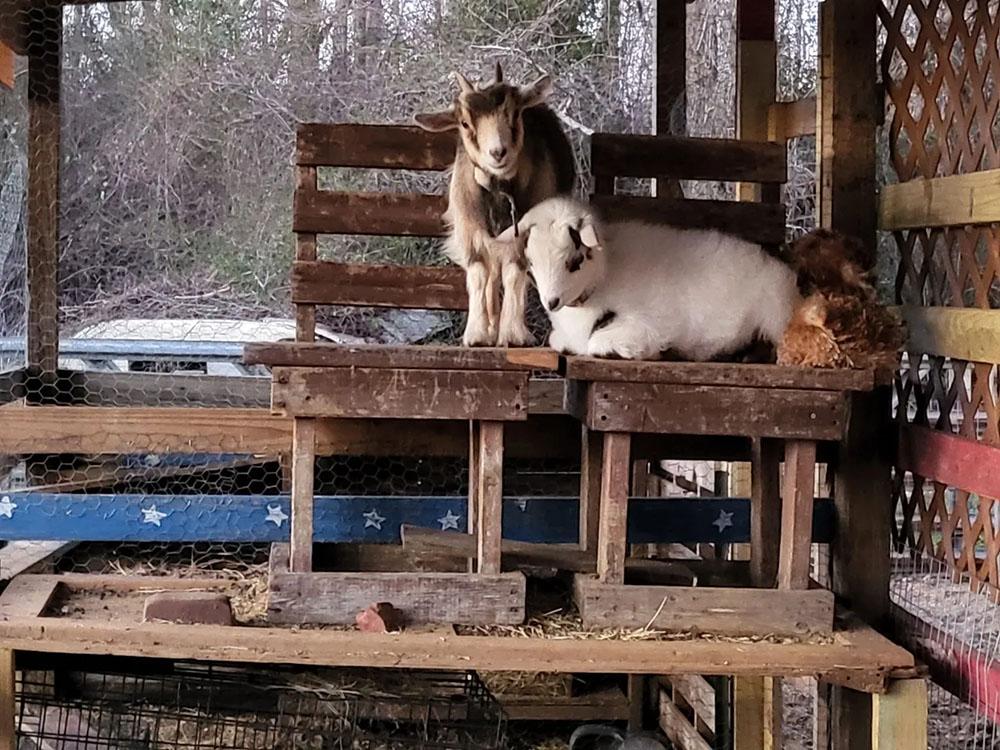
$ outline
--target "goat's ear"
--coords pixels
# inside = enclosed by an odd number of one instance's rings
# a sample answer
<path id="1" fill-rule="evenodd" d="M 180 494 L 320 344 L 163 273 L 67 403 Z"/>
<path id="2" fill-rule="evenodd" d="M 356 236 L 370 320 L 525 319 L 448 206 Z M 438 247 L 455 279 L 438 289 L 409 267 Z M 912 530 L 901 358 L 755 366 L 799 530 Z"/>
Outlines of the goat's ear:
<path id="1" fill-rule="evenodd" d="M 529 85 L 520 87 L 518 92 L 521 106 L 524 108 L 530 108 L 542 104 L 549 97 L 553 90 L 553 84 L 550 76 L 545 75 Z"/>
<path id="2" fill-rule="evenodd" d="M 435 132 L 441 132 L 457 128 L 458 122 L 454 109 L 450 109 L 439 112 L 425 113 L 416 114 L 414 117 L 415 122 L 422 128 L 428 131 Z"/>
<path id="3" fill-rule="evenodd" d="M 589 217 L 584 220 L 579 229 L 581 240 L 584 245 L 595 250 L 602 250 L 602 242 L 592 218 Z"/>
<path id="4" fill-rule="evenodd" d="M 463 94 L 468 94 L 474 92 L 474 87 L 462 73 L 457 71 L 453 71 L 452 74 L 459 86 L 460 92 Z"/>

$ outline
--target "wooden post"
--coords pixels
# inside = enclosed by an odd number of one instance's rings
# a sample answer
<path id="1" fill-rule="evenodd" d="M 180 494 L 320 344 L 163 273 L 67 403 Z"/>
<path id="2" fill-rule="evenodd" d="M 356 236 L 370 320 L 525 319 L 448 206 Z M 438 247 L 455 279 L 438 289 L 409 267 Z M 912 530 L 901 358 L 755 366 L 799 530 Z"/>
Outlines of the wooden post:
<path id="1" fill-rule="evenodd" d="M 925 750 L 928 745 L 927 727 L 928 709 L 927 682 L 922 679 L 898 680 L 890 684 L 889 692 L 872 696 L 872 720 L 871 743 L 872 750 Z"/>
<path id="2" fill-rule="evenodd" d="M 58 265 L 59 243 L 60 108 L 62 33 L 62 4 L 32 4 L 28 12 L 28 31 L 27 35 L 29 128 L 28 135 L 28 238 L 26 278 L 28 291 L 26 363 L 46 371 L 55 371 L 58 359 Z"/>
<path id="3" fill-rule="evenodd" d="M 647 676 L 639 674 L 629 674 L 627 681 L 627 696 L 629 707 L 628 722 L 627 726 L 629 731 L 638 731 L 644 729 L 644 721 L 647 683 Z"/>
<path id="4" fill-rule="evenodd" d="M 15 655 L 12 649 L 1 649 L 0 654 L 0 750 L 16 750 L 17 746 L 16 733 L 16 721 L 17 717 L 15 701 L 16 697 Z"/>
<path id="5" fill-rule="evenodd" d="M 630 469 L 630 447 L 631 439 L 628 433 L 606 432 L 604 436 L 598 543 L 597 548 L 597 570 L 599 579 L 604 583 L 623 584 L 627 541 L 627 511 Z"/>
<path id="6" fill-rule="evenodd" d="M 601 477 L 603 458 L 603 434 L 588 430 L 585 425 L 582 429 L 581 474 L 579 524 L 579 546 L 584 550 L 593 552 L 597 549 L 600 512 Z"/>
<path id="7" fill-rule="evenodd" d="M 15 58 L 13 50 L 0 40 L 0 85 L 11 91 L 15 83 Z"/>
<path id="8" fill-rule="evenodd" d="M 311 342 L 315 341 L 315 328 L 316 324 L 315 305 L 309 304 L 296 304 L 296 341 Z M 296 261 L 315 261 L 317 257 L 317 234 L 305 233 L 296 233 Z M 317 168 L 300 166 L 297 169 L 297 189 L 312 191 L 317 191 Z"/>
<path id="9" fill-rule="evenodd" d="M 734 696 L 734 717 L 733 750 L 779 750 L 782 746 L 782 696 L 780 679 L 769 677 L 736 677 L 735 681 Z"/>
<path id="10" fill-rule="evenodd" d="M 468 532 L 473 535 L 477 535 L 479 506 L 480 458 L 480 443 L 481 439 L 480 422 L 473 420 L 469 422 L 469 448 L 467 516 Z M 468 559 L 468 572 L 472 573 L 478 571 L 478 542 L 477 545 L 477 557 Z"/>
<path id="11" fill-rule="evenodd" d="M 768 111 L 776 98 L 777 52 L 775 37 L 775 9 L 774 0 L 737 0 L 737 137 L 744 140 L 765 141 L 768 136 Z M 737 198 L 743 201 L 758 201 L 762 198 L 760 186 L 753 183 L 739 183 L 737 187 Z M 766 197 L 777 200 L 777 195 Z"/>
<path id="12" fill-rule="evenodd" d="M 295 418 L 293 422 L 291 522 L 290 555 L 290 572 L 301 573 L 312 571 L 313 545 L 314 476 L 315 466 L 315 418 Z"/>
<path id="13" fill-rule="evenodd" d="M 752 442 L 751 483 L 751 576 L 754 586 L 761 588 L 770 588 L 776 585 L 781 532 L 780 464 L 782 445 L 774 439 L 754 438 Z"/>
<path id="14" fill-rule="evenodd" d="M 656 52 L 656 65 L 654 95 L 654 134 L 663 134 L 686 135 L 686 34 L 687 0 L 657 0 L 654 45 Z M 655 195 L 663 197 L 683 198 L 678 180 L 659 178 L 655 182 Z"/>
<path id="15" fill-rule="evenodd" d="M 480 423 L 480 432 L 478 465 L 479 477 L 477 484 L 478 496 L 477 533 L 478 573 L 483 574 L 499 574 L 501 569 L 503 467 L 503 422 L 485 421 Z"/>
<path id="16" fill-rule="evenodd" d="M 816 444 L 812 441 L 791 440 L 785 442 L 784 479 L 782 489 L 781 536 L 778 572 L 778 588 L 803 590 L 808 589 L 811 557 L 816 456 Z"/>

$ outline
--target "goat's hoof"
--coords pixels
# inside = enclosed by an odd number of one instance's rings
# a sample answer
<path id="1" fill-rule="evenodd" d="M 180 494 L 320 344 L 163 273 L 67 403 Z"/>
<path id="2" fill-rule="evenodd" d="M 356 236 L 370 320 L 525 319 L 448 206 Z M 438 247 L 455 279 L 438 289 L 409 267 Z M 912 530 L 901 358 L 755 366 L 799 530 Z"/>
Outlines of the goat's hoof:
<path id="1" fill-rule="evenodd" d="M 463 345 L 470 348 L 477 347 L 490 347 L 495 345 L 495 338 L 485 331 L 477 334 L 470 334 L 467 332 L 463 337 Z"/>
<path id="2" fill-rule="evenodd" d="M 497 345 L 501 347 L 532 347 L 536 345 L 536 339 L 528 330 L 522 333 L 512 334 L 508 336 L 502 336 L 498 338 Z"/>

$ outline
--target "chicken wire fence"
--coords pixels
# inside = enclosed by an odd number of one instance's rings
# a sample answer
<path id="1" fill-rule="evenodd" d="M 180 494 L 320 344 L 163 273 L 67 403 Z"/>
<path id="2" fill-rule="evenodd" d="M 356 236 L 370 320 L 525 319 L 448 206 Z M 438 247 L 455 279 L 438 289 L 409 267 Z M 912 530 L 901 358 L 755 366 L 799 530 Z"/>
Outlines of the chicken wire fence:
<path id="1" fill-rule="evenodd" d="M 17 685 L 18 748 L 22 750 L 85 748 L 100 750 L 139 748 L 166 750 L 251 750 L 255 748 L 349 748 L 353 750 L 378 750 L 382 748 L 453 750 L 507 748 L 507 721 L 500 706 L 475 673 L 346 669 L 304 670 L 248 668 L 223 665 L 120 660 L 100 661 L 62 657 L 59 663 L 26 664 Z"/>

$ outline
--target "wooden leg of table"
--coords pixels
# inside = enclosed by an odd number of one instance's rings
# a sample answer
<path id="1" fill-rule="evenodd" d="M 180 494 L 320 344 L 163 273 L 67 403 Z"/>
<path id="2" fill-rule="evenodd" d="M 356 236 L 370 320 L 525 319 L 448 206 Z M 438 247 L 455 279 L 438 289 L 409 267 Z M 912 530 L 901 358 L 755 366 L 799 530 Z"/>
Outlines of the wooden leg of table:
<path id="1" fill-rule="evenodd" d="M 780 678 L 747 676 L 735 678 L 734 695 L 734 707 L 733 750 L 779 750 L 782 746 L 782 691 Z"/>
<path id="2" fill-rule="evenodd" d="M 582 434 L 579 527 L 579 546 L 584 550 L 593 552 L 597 549 L 600 508 L 601 476 L 603 457 L 603 434 L 591 431 L 583 425 Z"/>
<path id="3" fill-rule="evenodd" d="M 778 567 L 778 554 L 781 536 L 781 514 L 780 467 L 782 446 L 779 440 L 755 437 L 752 442 L 752 453 L 750 478 L 751 514 L 751 576 L 754 586 L 761 588 L 771 588 L 776 585 Z"/>
<path id="4" fill-rule="evenodd" d="M 478 458 L 478 467 L 479 478 L 477 484 L 478 495 L 477 532 L 478 572 L 482 574 L 499 574 L 501 570 L 503 468 L 503 439 L 504 427 L 503 422 L 481 422 Z"/>
<path id="5" fill-rule="evenodd" d="M 297 573 L 311 572 L 313 552 L 313 515 L 315 459 L 315 420 L 310 418 L 295 418 L 293 424 L 291 518 L 290 561 L 290 570 Z"/>
<path id="6" fill-rule="evenodd" d="M 808 588 L 811 557 L 812 529 L 816 456 L 816 444 L 812 441 L 789 440 L 785 445 L 784 483 L 782 490 L 781 537 L 778 572 L 778 588 L 803 590 Z"/>
<path id="7" fill-rule="evenodd" d="M 604 583 L 623 584 L 627 542 L 627 511 L 630 474 L 630 434 L 609 432 L 604 434 L 599 528 L 597 552 L 597 571 L 599 579 Z"/>
<path id="8" fill-rule="evenodd" d="M 872 696 L 872 725 L 871 746 L 872 750 L 925 750 L 928 745 L 927 729 L 928 707 L 927 684 L 923 679 L 898 680 L 890 684 L 889 692 L 882 695 L 876 694 Z"/>
<path id="9" fill-rule="evenodd" d="M 15 699 L 16 695 L 15 680 L 15 661 L 14 652 L 9 649 L 1 649 L 0 654 L 0 750 L 16 750 L 16 710 Z"/>

